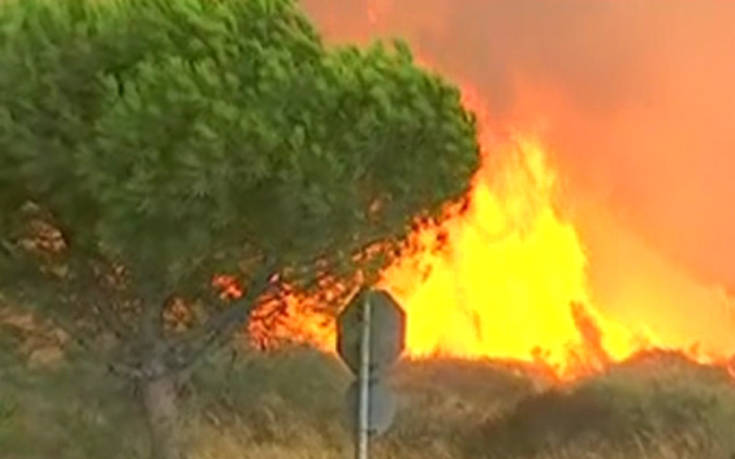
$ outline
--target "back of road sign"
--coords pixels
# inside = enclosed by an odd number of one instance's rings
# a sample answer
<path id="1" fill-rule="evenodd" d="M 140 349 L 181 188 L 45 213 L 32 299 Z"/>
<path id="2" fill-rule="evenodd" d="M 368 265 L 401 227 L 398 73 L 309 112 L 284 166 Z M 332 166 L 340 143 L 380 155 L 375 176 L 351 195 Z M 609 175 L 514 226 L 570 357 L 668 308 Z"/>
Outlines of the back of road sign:
<path id="1" fill-rule="evenodd" d="M 383 372 L 395 363 L 400 356 L 404 348 L 406 319 L 405 313 L 394 299 L 387 292 L 380 290 L 369 290 L 361 293 L 348 305 L 338 318 L 338 326 L 337 349 L 341 357 L 354 374 L 359 374 L 362 317 L 361 312 L 363 301 L 370 301 L 371 307 L 370 353 L 370 373 L 374 374 Z"/>
<path id="2" fill-rule="evenodd" d="M 369 394 L 368 411 L 368 428 L 371 436 L 376 436 L 384 434 L 390 427 L 395 417 L 397 409 L 397 402 L 395 394 L 381 379 L 370 381 L 368 387 Z M 348 425 L 355 430 L 355 414 L 358 410 L 359 402 L 359 381 L 355 380 L 350 386 L 345 395 L 346 401 Z"/>

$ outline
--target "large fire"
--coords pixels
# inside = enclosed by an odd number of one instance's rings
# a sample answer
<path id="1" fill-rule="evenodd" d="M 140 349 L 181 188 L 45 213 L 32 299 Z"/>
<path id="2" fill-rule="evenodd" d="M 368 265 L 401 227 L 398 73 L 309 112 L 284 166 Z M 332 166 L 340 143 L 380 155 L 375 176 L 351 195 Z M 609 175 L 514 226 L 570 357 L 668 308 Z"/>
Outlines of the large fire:
<path id="1" fill-rule="evenodd" d="M 525 361 L 539 365 L 564 380 L 602 370 L 612 362 L 620 361 L 638 352 L 655 348 L 674 349 L 701 363 L 725 363 L 728 353 L 701 349 L 693 338 L 686 348 L 662 340 L 646 323 L 620 323 L 602 314 L 589 293 L 585 247 L 574 225 L 560 216 L 557 207 L 557 175 L 540 140 L 516 133 L 498 141 L 482 129 L 483 162 L 462 205 L 448 203 L 441 223 L 425 222 L 418 225 L 406 241 L 409 250 L 382 272 L 378 285 L 390 291 L 399 301 L 407 314 L 406 356 L 412 358 L 443 356 L 476 359 L 492 358 Z M 352 283 L 326 278 L 321 292 L 315 296 L 290 290 L 278 300 L 264 304 L 254 312 L 250 326 L 251 336 L 264 345 L 285 340 L 313 345 L 331 353 L 335 345 L 335 313 L 329 306 L 337 298 L 349 298 Z M 477 93 L 468 87 L 464 103 L 477 114 L 481 129 L 488 119 Z"/>
<path id="2" fill-rule="evenodd" d="M 382 273 L 378 285 L 392 292 L 407 313 L 406 356 L 413 359 L 446 356 L 470 359 L 510 359 L 533 363 L 553 372 L 562 381 L 604 369 L 641 351 L 653 349 L 675 350 L 700 363 L 726 364 L 735 347 L 731 335 L 732 302 L 725 293 L 718 300 L 716 290 L 676 270 L 671 263 L 659 260 L 655 252 L 601 215 L 593 214 L 584 224 L 603 229 L 584 235 L 579 221 L 569 218 L 559 189 L 564 189 L 564 178 L 542 136 L 524 120 L 516 126 L 502 126 L 502 134 L 494 135 L 501 127 L 490 117 L 487 100 L 472 85 L 462 84 L 465 105 L 477 114 L 484 160 L 461 204 L 448 203 L 441 222 L 419 222 L 405 243 L 407 250 Z M 309 344 L 333 353 L 335 345 L 335 299 L 347 299 L 354 290 L 354 282 L 326 278 L 317 296 L 291 291 L 255 310 L 250 323 L 251 336 L 261 345 L 286 340 Z M 369 2 L 369 23 L 379 21 L 392 4 L 381 0 Z M 689 311 L 677 307 L 696 298 L 709 308 L 723 306 L 721 312 L 697 315 L 697 305 L 688 305 Z M 591 243 L 604 248 L 602 256 L 591 257 Z M 671 282 L 677 282 L 680 293 L 668 291 Z M 525 97 L 542 99 L 529 89 Z M 606 276 L 611 288 L 597 279 Z M 605 255 L 605 266 L 596 263 Z"/>
<path id="3" fill-rule="evenodd" d="M 555 177 L 539 144 L 520 137 L 494 150 L 501 164 L 495 165 L 488 159 L 480 172 L 470 193 L 470 205 L 464 212 L 446 221 L 443 226 L 448 242 L 440 251 L 421 253 L 411 259 L 401 260 L 384 273 L 382 284 L 399 298 L 409 317 L 407 329 L 407 350 L 411 356 L 429 356 L 437 354 L 474 358 L 487 357 L 542 361 L 552 366 L 562 375 L 582 370 L 579 365 L 599 367 L 612 358 L 624 358 L 650 341 L 644 330 L 627 329 L 601 317 L 590 303 L 585 273 L 586 261 L 583 247 L 573 225 L 558 218 L 553 203 Z M 430 239 L 436 228 L 423 228 L 416 237 Z"/>

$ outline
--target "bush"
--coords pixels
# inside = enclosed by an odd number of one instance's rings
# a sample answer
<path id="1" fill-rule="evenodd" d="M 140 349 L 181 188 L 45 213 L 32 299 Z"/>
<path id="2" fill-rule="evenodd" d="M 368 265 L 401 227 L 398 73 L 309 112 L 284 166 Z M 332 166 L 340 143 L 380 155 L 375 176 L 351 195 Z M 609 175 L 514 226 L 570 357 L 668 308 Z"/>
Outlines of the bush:
<path id="1" fill-rule="evenodd" d="M 730 457 L 721 455 L 735 452 L 735 442 L 728 432 L 735 421 L 735 393 L 731 380 L 724 370 L 696 365 L 674 355 L 659 353 L 638 357 L 612 370 L 608 373 L 563 389 L 554 389 L 528 398 L 517 405 L 516 409 L 505 416 L 486 424 L 481 434 L 485 444 L 478 452 L 493 457 L 506 457 L 510 454 L 520 457 L 534 456 L 550 449 L 563 449 L 581 443 L 613 444 L 627 450 L 655 448 L 665 438 L 669 447 L 682 451 L 687 450 L 710 451 L 713 455 L 700 457 Z"/>

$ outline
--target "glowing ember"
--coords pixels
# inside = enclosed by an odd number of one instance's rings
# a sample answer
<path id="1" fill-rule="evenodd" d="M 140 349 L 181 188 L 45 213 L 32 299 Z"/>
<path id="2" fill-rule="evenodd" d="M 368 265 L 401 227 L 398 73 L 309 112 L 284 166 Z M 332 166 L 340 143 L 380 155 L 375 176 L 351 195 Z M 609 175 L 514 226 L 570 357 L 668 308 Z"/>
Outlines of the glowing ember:
<path id="1" fill-rule="evenodd" d="M 235 277 L 227 275 L 216 275 L 212 281 L 212 286 L 220 292 L 220 297 L 223 299 L 229 299 L 238 298 L 243 295 L 243 291 L 240 286 Z"/>

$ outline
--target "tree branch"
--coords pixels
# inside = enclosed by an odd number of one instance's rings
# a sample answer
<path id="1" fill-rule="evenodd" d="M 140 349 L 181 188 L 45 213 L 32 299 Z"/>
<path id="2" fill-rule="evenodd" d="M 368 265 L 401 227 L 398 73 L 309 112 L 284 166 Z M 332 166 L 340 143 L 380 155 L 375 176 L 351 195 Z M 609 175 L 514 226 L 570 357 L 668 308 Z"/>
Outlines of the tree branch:
<path id="1" fill-rule="evenodd" d="M 266 292 L 270 282 L 270 278 L 277 264 L 275 257 L 268 257 L 255 272 L 245 295 L 237 300 L 233 306 L 213 317 L 205 324 L 196 329 L 191 333 L 172 342 L 169 348 L 174 360 L 171 370 L 175 373 L 187 372 L 196 365 L 209 351 L 226 343 L 246 319 L 257 299 Z"/>
<path id="2" fill-rule="evenodd" d="M 16 250 L 14 246 L 11 242 L 6 239 L 0 239 L 0 246 L 7 255 L 5 255 L 9 258 L 13 258 L 13 259 L 17 258 L 17 254 Z"/>

